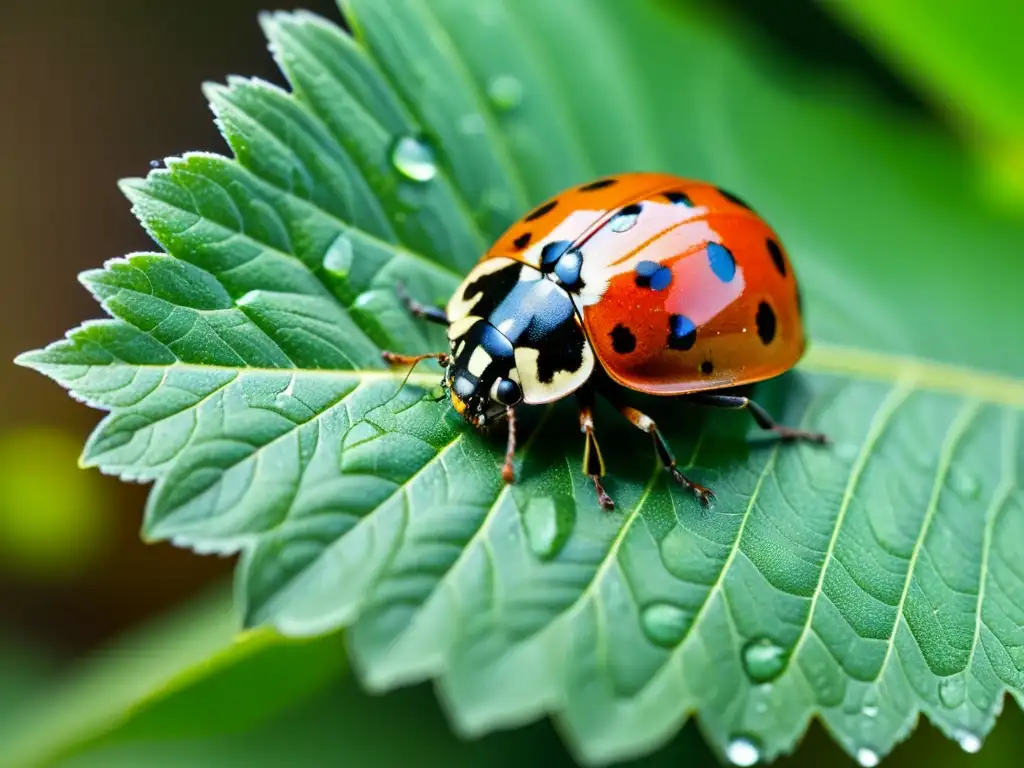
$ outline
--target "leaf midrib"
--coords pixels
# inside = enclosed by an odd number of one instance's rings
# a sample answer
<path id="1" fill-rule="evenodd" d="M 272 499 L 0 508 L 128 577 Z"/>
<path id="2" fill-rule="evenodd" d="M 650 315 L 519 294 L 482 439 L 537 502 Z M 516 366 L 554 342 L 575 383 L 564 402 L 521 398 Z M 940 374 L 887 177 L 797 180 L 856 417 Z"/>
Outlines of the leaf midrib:
<path id="1" fill-rule="evenodd" d="M 802 372 L 847 377 L 853 379 L 894 383 L 904 385 L 912 391 L 929 391 L 949 394 L 1024 410 L 1024 380 L 993 372 L 972 369 L 909 355 L 883 353 L 828 343 L 815 343 L 796 368 Z M 301 373 L 305 375 L 346 376 L 384 380 L 403 379 L 407 370 L 330 369 L 239 367 L 176 362 L 169 364 L 138 364 L 119 361 L 105 366 L 91 367 L 172 368 L 183 370 L 229 371 L 244 374 L 264 374 Z M 63 364 L 32 358 L 47 354 L 45 350 L 40 353 L 30 352 L 17 357 L 14 363 L 25 366 L 59 366 Z M 438 384 L 438 374 L 412 372 L 407 381 L 418 386 L 432 387 Z"/>

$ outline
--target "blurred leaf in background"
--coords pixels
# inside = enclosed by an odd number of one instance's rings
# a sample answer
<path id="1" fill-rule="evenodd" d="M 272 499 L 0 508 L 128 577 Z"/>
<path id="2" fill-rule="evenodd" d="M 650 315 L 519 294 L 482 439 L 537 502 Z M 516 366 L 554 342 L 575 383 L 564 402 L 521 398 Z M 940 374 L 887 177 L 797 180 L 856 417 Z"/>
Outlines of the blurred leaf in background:
<path id="1" fill-rule="evenodd" d="M 266 629 L 237 635 L 237 618 L 232 608 L 230 591 L 221 589 L 109 645 L 81 664 L 72 674 L 35 673 L 34 692 L 21 691 L 17 707 L 10 707 L 0 724 L 0 767 L 42 765 L 111 743 L 198 738 L 250 729 L 332 683 L 344 669 L 345 653 L 338 635 L 303 641 L 285 639 Z M 27 662 L 30 657 L 10 645 L 10 655 Z"/>
<path id="2" fill-rule="evenodd" d="M 33 426 L 0 434 L 0 569 L 20 578 L 44 581 L 73 579 L 92 566 L 109 549 L 115 528 L 115 523 L 103 482 L 96 474 L 81 471 L 76 462 L 82 448 L 76 436 L 61 429 Z"/>
<path id="3" fill-rule="evenodd" d="M 1017 210 L 1024 209 L 1024 89 L 1021 84 L 1024 73 L 1024 10 L 1019 0 L 988 0 L 978 3 L 955 0 L 822 0 L 821 5 L 849 24 L 865 44 L 875 50 L 942 110 L 987 165 L 992 190 L 1016 203 Z"/>

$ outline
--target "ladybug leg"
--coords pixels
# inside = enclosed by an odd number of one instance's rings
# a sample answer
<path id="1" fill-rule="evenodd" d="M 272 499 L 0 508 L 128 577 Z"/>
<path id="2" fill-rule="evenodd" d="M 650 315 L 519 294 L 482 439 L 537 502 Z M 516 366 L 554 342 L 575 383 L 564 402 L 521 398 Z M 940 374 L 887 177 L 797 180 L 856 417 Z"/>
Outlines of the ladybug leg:
<path id="1" fill-rule="evenodd" d="M 402 284 L 399 283 L 395 285 L 395 291 L 399 298 L 403 303 L 408 311 L 414 316 L 439 324 L 448 325 L 449 321 L 444 310 L 440 308 L 422 305 L 409 295 Z"/>
<path id="2" fill-rule="evenodd" d="M 578 391 L 580 427 L 585 436 L 585 446 L 583 460 L 583 470 L 593 481 L 600 506 L 606 510 L 614 510 L 614 503 L 601 484 L 600 478 L 604 475 L 605 469 L 599 446 L 595 435 L 593 417 L 593 397 L 588 388 Z"/>
<path id="3" fill-rule="evenodd" d="M 513 407 L 507 407 L 506 411 L 508 432 L 506 453 L 502 473 L 503 480 L 506 484 L 510 484 L 514 483 L 515 475 L 513 462 L 516 446 L 516 427 L 514 411 Z"/>
<path id="4" fill-rule="evenodd" d="M 639 429 L 652 436 L 657 454 L 663 465 L 676 482 L 694 493 L 703 504 L 708 504 L 715 495 L 711 490 L 689 479 L 678 470 L 675 459 L 667 442 L 664 438 L 653 419 L 641 412 L 631 407 L 612 401 L 623 416 Z"/>
<path id="5" fill-rule="evenodd" d="M 785 440 L 802 440 L 822 444 L 830 442 L 826 435 L 793 428 L 778 424 L 760 405 L 746 397 L 711 393 L 700 393 L 687 396 L 687 400 L 696 404 L 714 407 L 734 409 L 746 409 L 761 429 L 775 433 Z"/>

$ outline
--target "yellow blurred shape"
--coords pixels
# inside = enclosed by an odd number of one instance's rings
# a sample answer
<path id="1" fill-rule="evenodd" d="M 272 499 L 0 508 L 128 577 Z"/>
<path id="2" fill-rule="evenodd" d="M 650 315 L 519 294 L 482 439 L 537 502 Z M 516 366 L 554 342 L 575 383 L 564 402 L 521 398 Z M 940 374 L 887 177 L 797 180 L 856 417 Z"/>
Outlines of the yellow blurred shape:
<path id="1" fill-rule="evenodd" d="M 31 426 L 0 434 L 0 568 L 17 577 L 48 581 L 69 579 L 81 573 L 99 558 L 112 539 L 115 527 L 100 477 L 93 472 L 79 469 L 77 461 L 81 446 L 77 436 L 62 430 L 44 426 Z"/>
<path id="2" fill-rule="evenodd" d="M 983 190 L 994 203 L 1012 213 L 1019 212 L 1024 205 L 1024 137 L 1017 141 L 1000 144 L 993 143 L 982 147 L 980 151 L 986 161 L 984 179 L 986 184 Z"/>

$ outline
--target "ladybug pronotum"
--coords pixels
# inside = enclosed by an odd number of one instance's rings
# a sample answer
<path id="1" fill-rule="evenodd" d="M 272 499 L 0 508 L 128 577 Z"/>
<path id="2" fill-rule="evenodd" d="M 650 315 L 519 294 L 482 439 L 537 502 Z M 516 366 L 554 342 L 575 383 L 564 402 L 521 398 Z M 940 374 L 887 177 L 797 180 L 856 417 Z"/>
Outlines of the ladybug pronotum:
<path id="1" fill-rule="evenodd" d="M 401 294 L 414 315 L 448 326 L 449 352 L 411 357 L 383 352 L 386 361 L 410 365 L 426 358 L 437 358 L 445 369 L 442 383 L 456 411 L 477 428 L 507 418 L 509 434 L 503 477 L 512 483 L 515 446 L 515 408 L 522 404 L 544 404 L 573 394 L 578 398 L 580 426 L 585 438 L 583 468 L 593 481 L 600 505 L 609 510 L 615 506 L 600 482 L 605 470 L 594 429 L 593 406 L 595 391 L 610 401 L 633 425 L 652 436 L 657 454 L 670 475 L 706 503 L 714 494 L 679 472 L 669 446 L 650 417 L 620 401 L 620 387 L 654 395 L 681 396 L 698 405 L 747 409 L 760 427 L 787 438 L 826 443 L 826 436 L 781 426 L 748 397 L 715 391 L 772 378 L 795 366 L 805 348 L 798 283 L 776 232 L 741 199 L 713 185 L 663 174 L 633 173 L 600 179 L 564 192 L 542 204 L 508 229 L 470 272 L 443 309 L 423 306 Z"/>

